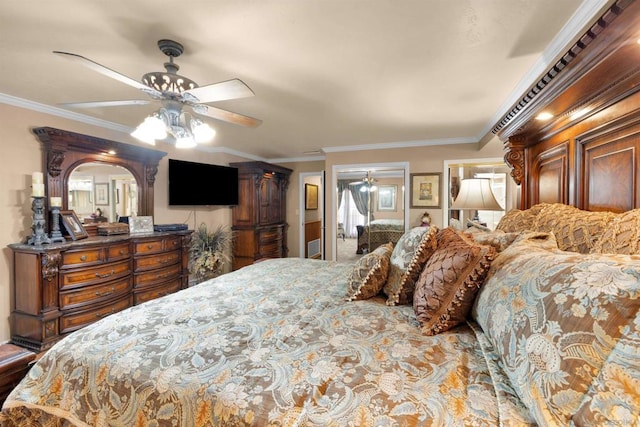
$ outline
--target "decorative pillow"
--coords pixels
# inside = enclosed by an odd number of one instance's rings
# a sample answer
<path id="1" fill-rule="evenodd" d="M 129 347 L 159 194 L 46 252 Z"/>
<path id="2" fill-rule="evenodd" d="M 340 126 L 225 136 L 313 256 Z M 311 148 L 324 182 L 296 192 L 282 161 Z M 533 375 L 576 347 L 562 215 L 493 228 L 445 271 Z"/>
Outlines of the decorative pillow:
<path id="1" fill-rule="evenodd" d="M 535 213 L 530 210 L 526 210 L 512 209 L 503 216 L 496 227 L 496 230 L 500 230 L 506 232 L 519 232 L 527 230 L 533 230 L 533 227 L 537 213 Z"/>
<path id="2" fill-rule="evenodd" d="M 589 399 L 588 392 L 623 331 L 633 326 L 640 306 L 640 257 L 620 255 L 581 254 L 561 251 L 553 248 L 554 236 L 538 233 L 525 233 L 495 258 L 486 281 L 476 299 L 472 314 L 500 357 L 502 366 L 516 392 L 540 425 L 568 425 L 585 400 Z"/>
<path id="3" fill-rule="evenodd" d="M 593 253 L 606 253 L 627 254 L 631 255 L 640 253 L 640 209 L 636 209 L 618 215 L 608 226 L 600 237 L 595 243 L 591 251 Z"/>
<path id="4" fill-rule="evenodd" d="M 422 328 L 422 332 L 428 335 L 435 335 L 450 329 L 459 324 L 464 322 L 472 306 L 477 291 L 483 283 L 487 272 L 496 253 L 494 247 L 476 244 L 473 239 L 448 228 L 440 231 L 437 235 L 437 248 L 426 264 L 417 282 L 413 302 L 414 310 Z"/>
<path id="5" fill-rule="evenodd" d="M 415 286 L 415 282 L 420 274 L 424 265 L 436 248 L 436 237 L 438 230 L 434 225 L 427 227 L 415 227 L 408 231 L 399 239 L 394 248 L 390 260 L 389 276 L 384 287 L 384 293 L 388 296 L 387 305 L 406 304 L 413 302 L 413 293 Z"/>
<path id="6" fill-rule="evenodd" d="M 380 246 L 372 252 L 360 258 L 356 263 L 347 280 L 347 291 L 346 300 L 348 301 L 369 299 L 379 294 L 387 280 L 389 265 L 389 261 L 393 248 L 393 243 L 388 243 Z"/>
<path id="7" fill-rule="evenodd" d="M 471 234 L 474 241 L 479 244 L 492 246 L 497 252 L 501 252 L 514 242 L 516 238 L 521 234 L 517 232 L 512 232 L 506 233 L 499 230 L 490 232 L 482 233 L 475 233 Z"/>
<path id="8" fill-rule="evenodd" d="M 578 209 L 572 206 L 557 203 L 545 206 L 536 217 L 535 228 L 536 231 L 553 232 L 561 250 L 584 253 L 589 253 L 592 249 L 597 241 L 617 215 L 611 212 L 592 212 Z"/>

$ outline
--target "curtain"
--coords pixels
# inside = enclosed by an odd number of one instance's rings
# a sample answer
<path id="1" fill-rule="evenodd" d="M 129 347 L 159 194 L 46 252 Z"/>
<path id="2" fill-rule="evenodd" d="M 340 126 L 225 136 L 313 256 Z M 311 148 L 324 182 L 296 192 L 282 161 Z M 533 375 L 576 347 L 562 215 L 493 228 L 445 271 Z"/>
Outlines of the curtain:
<path id="1" fill-rule="evenodd" d="M 338 223 L 342 223 L 347 238 L 357 238 L 357 230 L 356 225 L 365 225 L 365 216 L 361 215 L 358 211 L 350 191 L 343 191 L 342 201 L 338 210 Z"/>
<path id="2" fill-rule="evenodd" d="M 343 194 L 344 190 L 348 188 L 350 180 L 343 179 L 339 179 L 337 183 L 338 210 L 340 208 L 343 198 Z"/>
<path id="3" fill-rule="evenodd" d="M 357 209 L 359 213 L 365 217 L 368 217 L 369 211 L 369 203 L 370 195 L 369 191 L 361 191 L 362 188 L 367 188 L 367 184 L 363 183 L 358 185 L 351 185 L 349 188 Z"/>

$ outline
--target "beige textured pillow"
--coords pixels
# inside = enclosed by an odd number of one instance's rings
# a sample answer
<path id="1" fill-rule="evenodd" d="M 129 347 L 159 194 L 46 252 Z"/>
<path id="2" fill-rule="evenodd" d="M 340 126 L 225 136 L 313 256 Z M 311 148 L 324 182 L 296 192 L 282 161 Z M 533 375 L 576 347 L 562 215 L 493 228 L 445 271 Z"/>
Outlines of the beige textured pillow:
<path id="1" fill-rule="evenodd" d="M 474 233 L 472 234 L 464 233 L 471 236 L 475 242 L 482 245 L 486 245 L 491 246 L 495 248 L 498 253 L 504 250 L 515 241 L 515 239 L 521 234 L 517 232 L 512 232 L 506 233 L 502 231 L 497 230 L 493 231 L 484 233 Z"/>
<path id="2" fill-rule="evenodd" d="M 640 253 L 640 209 L 636 209 L 618 215 L 608 226 L 600 237 L 596 242 L 590 253 L 611 254 L 625 254 L 632 255 Z"/>
<path id="3" fill-rule="evenodd" d="M 437 234 L 437 248 L 426 264 L 417 282 L 413 302 L 414 310 L 422 328 L 422 332 L 427 335 L 435 335 L 450 329 L 459 324 L 464 322 L 473 304 L 476 293 L 483 283 L 496 252 L 493 247 L 477 244 L 473 239 L 451 229 L 444 229 Z"/>
<path id="4" fill-rule="evenodd" d="M 534 214 L 529 210 L 512 209 L 503 216 L 496 227 L 496 230 L 507 232 L 518 232 L 526 230 L 532 230 L 537 212 Z"/>
<path id="5" fill-rule="evenodd" d="M 379 247 L 372 252 L 360 258 L 356 263 L 347 280 L 347 291 L 346 300 L 348 301 L 369 299 L 379 294 L 387 280 L 389 265 L 389 261 L 393 248 L 393 243 L 387 243 Z"/>
<path id="6" fill-rule="evenodd" d="M 428 227 L 416 227 L 410 230 L 403 235 L 396 244 L 390 259 L 390 267 L 386 285 L 384 287 L 384 293 L 388 296 L 387 305 L 408 304 L 413 301 L 413 293 L 415 286 L 415 282 L 419 276 L 424 265 L 436 248 L 436 236 L 439 228 L 433 226 Z"/>

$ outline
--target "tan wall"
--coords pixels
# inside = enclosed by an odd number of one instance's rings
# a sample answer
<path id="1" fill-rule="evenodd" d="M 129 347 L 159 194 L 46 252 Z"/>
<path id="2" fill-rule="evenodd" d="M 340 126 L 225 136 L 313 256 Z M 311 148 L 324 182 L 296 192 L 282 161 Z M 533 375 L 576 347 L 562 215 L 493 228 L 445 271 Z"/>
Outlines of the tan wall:
<path id="1" fill-rule="evenodd" d="M 32 127 L 48 126 L 136 145 L 141 145 L 128 135 L 0 103 L 0 115 L 3 119 L 3 134 L 0 144 L 3 156 L 0 177 L 1 188 L 0 195 L 0 247 L 2 251 L 0 262 L 0 343 L 10 339 L 9 320 L 13 298 L 11 287 L 13 280 L 13 255 L 7 245 L 21 241 L 31 233 L 32 213 L 30 209 L 30 195 L 31 173 L 35 171 L 43 171 L 41 144 L 31 132 Z M 231 209 L 227 207 L 200 207 L 195 211 L 191 208 L 168 207 L 167 163 L 169 158 L 226 165 L 230 162 L 247 160 L 236 156 L 190 150 L 177 150 L 172 145 L 161 143 L 154 148 L 169 153 L 161 160 L 156 178 L 155 188 L 154 223 L 188 223 L 191 228 L 203 222 L 211 228 L 220 224 L 231 225 Z"/>

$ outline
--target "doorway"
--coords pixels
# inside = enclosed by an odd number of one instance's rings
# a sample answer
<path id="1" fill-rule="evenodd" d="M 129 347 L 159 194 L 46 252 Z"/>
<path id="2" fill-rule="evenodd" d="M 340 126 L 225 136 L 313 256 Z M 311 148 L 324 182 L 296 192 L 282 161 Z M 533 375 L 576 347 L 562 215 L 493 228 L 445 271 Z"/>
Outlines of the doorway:
<path id="1" fill-rule="evenodd" d="M 300 172 L 300 201 L 299 208 L 300 228 L 299 253 L 301 258 L 321 259 L 325 259 L 324 236 L 324 208 L 325 204 L 324 172 Z"/>

